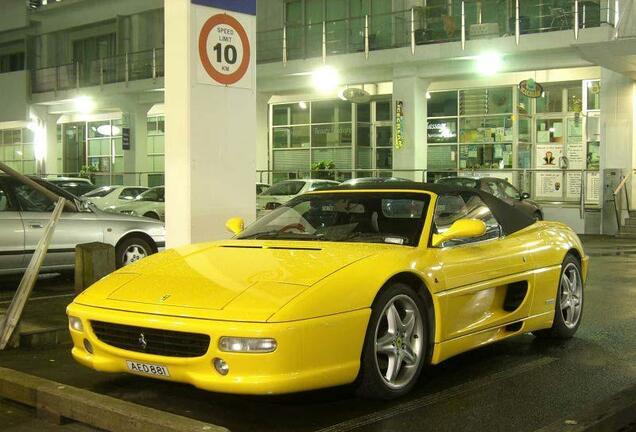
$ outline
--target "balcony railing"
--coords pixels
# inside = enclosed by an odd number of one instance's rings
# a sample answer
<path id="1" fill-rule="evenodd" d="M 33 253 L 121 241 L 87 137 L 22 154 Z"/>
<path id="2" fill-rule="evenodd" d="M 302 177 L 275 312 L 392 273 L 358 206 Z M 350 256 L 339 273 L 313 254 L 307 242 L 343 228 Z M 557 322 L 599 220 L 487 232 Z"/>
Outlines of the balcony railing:
<path id="1" fill-rule="evenodd" d="M 302 25 L 287 25 L 283 28 L 257 32 L 257 59 L 259 63 L 275 62 L 318 57 L 347 53 L 364 53 L 367 57 L 370 51 L 394 48 L 410 47 L 413 54 L 417 45 L 460 41 L 464 49 L 467 40 L 484 39 L 515 35 L 517 45 L 524 34 L 566 30 L 572 30 L 574 38 L 578 39 L 579 31 L 604 24 L 614 26 L 618 19 L 619 2 L 615 0 L 566 0 L 560 1 L 494 0 L 466 0 L 459 3 L 449 2 L 444 6 L 415 7 L 411 9 L 383 14 L 376 14 Z"/>
<path id="2" fill-rule="evenodd" d="M 126 83 L 131 81 L 147 79 L 156 79 L 164 76 L 164 52 L 163 48 L 136 52 L 98 59 L 90 62 L 78 62 L 46 68 L 32 70 L 32 93 L 38 93 L 73 89 L 82 87 L 99 86 L 115 83 Z"/>

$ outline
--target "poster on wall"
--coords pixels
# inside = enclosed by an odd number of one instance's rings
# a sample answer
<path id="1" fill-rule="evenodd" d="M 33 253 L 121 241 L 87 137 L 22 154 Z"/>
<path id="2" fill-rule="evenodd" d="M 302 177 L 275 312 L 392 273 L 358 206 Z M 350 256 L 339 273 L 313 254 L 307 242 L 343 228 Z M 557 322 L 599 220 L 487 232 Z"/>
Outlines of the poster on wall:
<path id="1" fill-rule="evenodd" d="M 535 155 L 535 168 L 540 169 L 559 169 L 559 162 L 563 156 L 563 146 L 558 144 L 537 144 L 535 147 L 536 154 Z"/>
<path id="2" fill-rule="evenodd" d="M 563 195 L 563 174 L 560 172 L 540 172 L 536 174 L 536 196 L 543 198 L 550 198 L 561 199 Z"/>
<path id="3" fill-rule="evenodd" d="M 600 172 L 588 172 L 586 182 L 586 195 L 585 199 L 586 203 L 591 204 L 599 204 L 599 200 L 600 198 L 599 194 L 601 182 L 600 176 Z"/>
<path id="4" fill-rule="evenodd" d="M 581 191 L 581 180 L 582 172 L 569 172 L 566 174 L 567 186 L 567 191 L 566 195 L 569 200 L 579 199 Z"/>
<path id="5" fill-rule="evenodd" d="M 567 145 L 566 154 L 569 169 L 584 169 L 586 160 L 585 159 L 585 155 L 584 146 L 582 142 L 569 142 Z"/>

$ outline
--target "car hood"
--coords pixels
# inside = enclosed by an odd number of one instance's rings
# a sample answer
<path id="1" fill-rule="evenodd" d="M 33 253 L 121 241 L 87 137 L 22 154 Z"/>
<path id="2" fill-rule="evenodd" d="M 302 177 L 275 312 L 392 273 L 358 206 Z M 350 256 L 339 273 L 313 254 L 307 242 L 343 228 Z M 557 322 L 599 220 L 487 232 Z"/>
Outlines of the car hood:
<path id="1" fill-rule="evenodd" d="M 337 244 L 298 242 L 230 240 L 211 244 L 190 246 L 163 252 L 126 267 L 100 281 L 75 300 L 80 304 L 146 313 L 209 319 L 232 320 L 265 321 L 286 304 L 314 284 L 349 265 L 374 255 L 379 250 L 373 245 L 357 244 L 353 247 L 343 247 Z"/>

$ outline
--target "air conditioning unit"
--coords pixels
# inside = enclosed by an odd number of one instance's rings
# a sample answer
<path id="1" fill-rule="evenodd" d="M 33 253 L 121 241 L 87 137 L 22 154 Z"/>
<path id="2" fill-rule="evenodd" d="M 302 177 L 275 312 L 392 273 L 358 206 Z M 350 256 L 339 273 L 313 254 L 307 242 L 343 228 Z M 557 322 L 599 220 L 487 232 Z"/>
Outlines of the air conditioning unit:
<path id="1" fill-rule="evenodd" d="M 488 38 L 499 37 L 499 23 L 483 23 L 481 24 L 474 24 L 470 25 L 469 32 L 469 39 L 484 39 Z"/>

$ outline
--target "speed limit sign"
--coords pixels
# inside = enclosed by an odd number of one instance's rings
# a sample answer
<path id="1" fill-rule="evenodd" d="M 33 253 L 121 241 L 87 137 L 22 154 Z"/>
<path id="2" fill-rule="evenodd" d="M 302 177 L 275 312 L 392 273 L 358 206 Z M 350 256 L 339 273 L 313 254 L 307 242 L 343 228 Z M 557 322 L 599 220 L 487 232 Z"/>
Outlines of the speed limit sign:
<path id="1" fill-rule="evenodd" d="M 198 50 L 201 64 L 207 75 L 216 83 L 220 85 L 231 86 L 245 78 L 251 63 L 251 50 L 249 37 L 243 25 L 232 15 L 221 13 L 209 17 L 203 24 L 199 33 Z"/>

